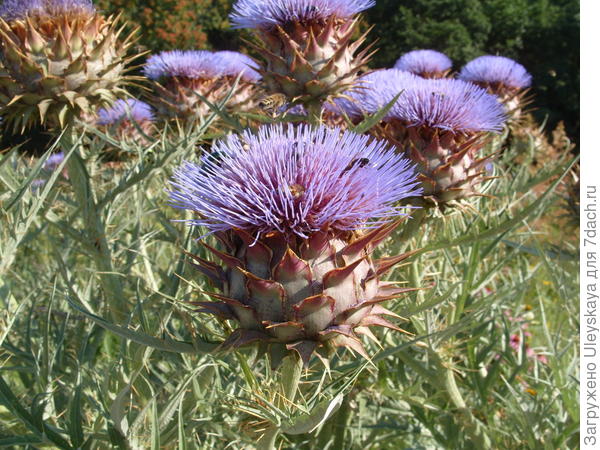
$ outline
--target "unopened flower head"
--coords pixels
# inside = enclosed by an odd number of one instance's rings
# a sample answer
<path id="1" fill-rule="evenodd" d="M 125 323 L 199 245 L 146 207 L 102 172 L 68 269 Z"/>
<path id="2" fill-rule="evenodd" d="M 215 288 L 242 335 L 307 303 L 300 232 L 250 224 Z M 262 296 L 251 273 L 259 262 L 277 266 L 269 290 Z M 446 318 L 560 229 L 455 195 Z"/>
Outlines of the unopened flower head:
<path id="1" fill-rule="evenodd" d="M 421 76 L 427 78 L 440 78 L 449 72 L 452 67 L 452 61 L 444 54 L 440 52 L 432 50 L 415 50 L 405 54 L 399 58 L 394 67 L 394 68 Z"/>
<path id="2" fill-rule="evenodd" d="M 230 18 L 234 28 L 271 28 L 278 25 L 282 26 L 294 22 L 302 23 L 323 21 L 332 18 L 347 19 L 375 5 L 375 0 L 238 0 L 234 6 Z"/>
<path id="3" fill-rule="evenodd" d="M 465 65 L 458 76 L 462 80 L 484 85 L 501 85 L 510 89 L 520 90 L 530 87 L 532 81 L 532 77 L 522 65 L 507 57 L 486 55 L 476 58 Z"/>
<path id="4" fill-rule="evenodd" d="M 324 127 L 315 129 L 305 126 L 285 129 L 281 126 L 264 126 L 255 134 L 247 132 L 240 136 L 233 136 L 215 144 L 213 153 L 198 164 L 188 162 L 176 171 L 171 198 L 177 207 L 194 211 L 199 217 L 190 223 L 216 231 L 241 229 L 260 234 L 278 232 L 290 235 L 306 236 L 324 229 L 350 230 L 362 228 L 369 219 L 388 220 L 400 215 L 400 210 L 393 205 L 401 199 L 419 194 L 413 170 L 408 161 L 397 155 L 381 141 L 373 141 L 369 137 Z"/>
<path id="5" fill-rule="evenodd" d="M 11 99 L 0 112 L 15 129 L 21 132 L 36 124 L 42 124 L 49 128 L 61 128 L 70 124 L 76 119 L 91 117 L 98 108 L 111 103 L 125 94 L 122 86 L 130 78 L 124 75 L 128 64 L 127 51 L 132 46 L 135 34 L 131 34 L 123 40 L 121 36 L 120 26 L 114 17 L 105 17 L 96 11 L 90 0 L 5 0 L 0 7 L 0 48 L 0 62 L 3 69 L 0 74 L 0 102 L 5 103 L 5 98 Z"/>
<path id="6" fill-rule="evenodd" d="M 138 123 L 153 122 L 155 121 L 155 117 L 152 108 L 146 103 L 139 100 L 131 99 L 125 100 L 118 100 L 109 108 L 103 108 L 98 111 L 98 125 L 107 126 L 118 124 L 125 120 L 132 120 Z"/>
<path id="7" fill-rule="evenodd" d="M 96 10 L 91 0 L 5 0 L 0 7 L 0 17 L 7 21 L 23 19 L 27 17 L 54 17 L 62 15 L 79 15 L 90 16 L 94 14 Z"/>

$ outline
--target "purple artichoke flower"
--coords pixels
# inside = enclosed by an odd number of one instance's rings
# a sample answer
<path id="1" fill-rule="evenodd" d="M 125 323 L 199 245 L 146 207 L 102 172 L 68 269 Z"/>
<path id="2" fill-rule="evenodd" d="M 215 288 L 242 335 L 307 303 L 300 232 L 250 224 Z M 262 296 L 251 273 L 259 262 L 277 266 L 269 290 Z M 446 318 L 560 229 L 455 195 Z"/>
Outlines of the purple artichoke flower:
<path id="1" fill-rule="evenodd" d="M 262 127 L 256 136 L 248 132 L 217 143 L 213 148 L 220 157 L 217 162 L 211 157 L 204 158 L 201 165 L 187 163 L 176 172 L 172 199 L 178 207 L 193 210 L 202 217 L 191 222 L 195 225 L 205 226 L 214 232 L 237 228 L 264 235 L 275 231 L 304 237 L 327 227 L 340 230 L 351 230 L 362 227 L 365 221 L 373 217 L 389 219 L 399 215 L 399 209 L 391 205 L 405 198 L 418 194 L 412 170 L 406 160 L 389 151 L 382 142 L 370 141 L 368 137 L 348 132 L 340 136 L 340 129 L 319 128 L 315 130 L 306 126 L 284 130 L 282 126 Z M 366 161 L 358 165 L 354 161 Z"/>
<path id="2" fill-rule="evenodd" d="M 409 127 L 422 126 L 461 133 L 500 131 L 506 118 L 503 109 L 494 96 L 489 94 L 484 90 L 472 84 L 460 80 L 448 79 L 413 79 L 412 83 L 405 85 L 405 90 L 400 99 L 389 112 L 388 119 L 401 121 Z"/>
<path id="3" fill-rule="evenodd" d="M 404 85 L 402 95 L 389 112 L 380 128 L 380 132 L 400 148 L 404 149 L 409 157 L 417 166 L 426 197 L 437 205 L 477 195 L 476 186 L 488 178 L 484 168 L 490 157 L 478 157 L 479 152 L 485 145 L 489 132 L 496 132 L 502 129 L 506 117 L 502 106 L 495 97 L 476 85 L 459 80 L 415 78 Z"/>
<path id="4" fill-rule="evenodd" d="M 256 83 L 261 80 L 261 74 L 258 72 L 259 66 L 253 59 L 246 55 L 238 52 L 230 51 L 220 51 L 215 53 L 215 58 L 219 58 L 222 69 L 222 75 L 237 78 L 240 74 L 242 79 L 247 81 Z"/>
<path id="5" fill-rule="evenodd" d="M 255 29 L 262 44 L 257 49 L 266 62 L 263 77 L 269 94 L 284 94 L 290 102 L 305 105 L 313 118 L 327 99 L 335 97 L 352 85 L 358 73 L 366 64 L 371 56 L 367 51 L 357 52 L 367 36 L 361 36 L 356 42 L 352 42 L 352 37 L 357 28 L 359 19 L 355 16 L 376 3 L 372 0 L 237 0 L 230 16 L 233 27 Z"/>
<path id="6" fill-rule="evenodd" d="M 202 79 L 209 79 L 219 77 L 223 70 L 221 60 L 215 57 L 215 53 L 208 51 L 198 51 L 192 50 L 186 51 L 175 50 L 163 52 L 149 57 L 143 70 L 145 76 L 152 80 L 159 80 L 163 78 Z"/>
<path id="7" fill-rule="evenodd" d="M 136 122 L 141 124 L 147 122 L 151 123 L 155 121 L 155 117 L 151 107 L 146 103 L 139 100 L 131 99 L 125 100 L 118 100 L 109 108 L 103 108 L 98 111 L 98 117 L 97 124 L 103 126 L 108 126 L 118 124 L 125 120 L 128 121 L 132 119 Z"/>
<path id="8" fill-rule="evenodd" d="M 198 217 L 191 224 L 206 227 L 215 234 L 223 245 L 223 251 L 204 245 L 222 265 L 194 256 L 195 267 L 209 278 L 223 294 L 209 294 L 219 301 L 197 302 L 200 311 L 238 322 L 238 327 L 222 345 L 223 349 L 242 347 L 256 341 L 265 342 L 273 351 L 272 356 L 285 349 L 297 352 L 307 366 L 316 347 L 343 346 L 368 357 L 356 334 L 373 335 L 368 326 L 375 325 L 399 329 L 381 315 L 398 316 L 381 306 L 383 302 L 411 290 L 381 281 L 382 275 L 408 255 L 402 255 L 375 260 L 371 258 L 372 250 L 398 226 L 397 218 L 404 212 L 394 203 L 420 193 L 411 164 L 391 150 L 382 142 L 336 128 L 286 127 L 280 125 L 262 127 L 256 135 L 249 132 L 216 143 L 212 154 L 204 158 L 200 164 L 186 163 L 175 172 L 171 200 L 176 207 L 192 210 Z"/>
<path id="9" fill-rule="evenodd" d="M 492 94 L 497 95 L 501 102 L 504 104 L 511 121 L 515 121 L 521 116 L 522 110 L 531 100 L 526 98 L 527 90 L 531 85 L 532 77 L 522 65 L 506 57 L 488 55 L 479 57 L 466 64 L 462 69 L 458 77 L 462 80 L 472 82 L 485 89 Z"/>
<path id="10" fill-rule="evenodd" d="M 22 19 L 33 16 L 46 16 L 53 17 L 61 15 L 93 15 L 96 10 L 91 0 L 4 0 L 0 8 L 0 16 L 6 21 L 10 21 Z"/>
<path id="11" fill-rule="evenodd" d="M 230 17 L 233 28 L 271 28 L 278 25 L 283 26 L 292 22 L 318 22 L 332 18 L 347 19 L 375 5 L 375 0 L 237 0 Z"/>
<path id="12" fill-rule="evenodd" d="M 405 54 L 396 61 L 394 68 L 415 74 L 425 78 L 442 78 L 452 69 L 452 61 L 444 54 L 440 52 L 432 50 L 415 50 Z"/>
<path id="13" fill-rule="evenodd" d="M 344 114 L 354 121 L 361 121 L 366 115 L 375 113 L 387 105 L 399 94 L 418 82 L 418 77 L 408 72 L 401 71 L 397 69 L 383 69 L 368 73 L 357 80 L 356 85 L 353 89 L 344 93 L 342 97 L 334 99 L 333 104 L 325 104 L 326 111 L 338 114 Z"/>
<path id="14" fill-rule="evenodd" d="M 199 98 L 198 94 L 208 99 L 211 103 L 216 104 L 226 97 L 234 85 L 234 81 L 240 76 L 240 80 L 228 106 L 242 110 L 250 108 L 255 104 L 256 85 L 261 79 L 257 64 L 249 57 L 238 52 L 224 51 L 219 52 L 203 51 L 184 51 L 175 50 L 160 53 L 149 58 L 144 68 L 144 73 L 148 78 L 157 81 L 155 103 L 160 113 L 168 117 L 179 116 L 193 119 L 203 117 L 212 110 Z"/>
<path id="15" fill-rule="evenodd" d="M 151 135 L 153 130 L 153 125 L 155 121 L 155 116 L 153 110 L 150 105 L 139 100 L 131 99 L 125 100 L 118 100 L 109 108 L 103 108 L 98 111 L 98 117 L 97 124 L 101 126 L 106 127 L 120 139 L 126 141 L 131 141 L 139 143 L 144 143 L 148 139 L 143 135 Z M 141 129 L 144 133 L 139 133 Z"/>
<path id="16" fill-rule="evenodd" d="M 509 89 L 521 90 L 531 86 L 532 77 L 523 66 L 512 59 L 500 56 L 492 56 L 489 55 L 476 58 L 465 65 L 462 69 L 458 77 L 462 80 L 485 86 L 493 86 L 500 85 Z"/>
<path id="17" fill-rule="evenodd" d="M 49 156 L 45 162 L 43 166 L 43 169 L 50 172 L 54 171 L 64 160 L 65 154 L 64 156 L 64 152 L 60 151 Z"/>

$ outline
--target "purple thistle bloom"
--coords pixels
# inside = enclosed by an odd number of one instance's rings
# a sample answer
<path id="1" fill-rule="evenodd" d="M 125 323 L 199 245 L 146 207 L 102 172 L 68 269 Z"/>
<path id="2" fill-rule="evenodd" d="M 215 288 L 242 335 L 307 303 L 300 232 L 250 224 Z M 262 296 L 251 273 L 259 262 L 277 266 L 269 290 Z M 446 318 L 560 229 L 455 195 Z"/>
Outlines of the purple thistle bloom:
<path id="1" fill-rule="evenodd" d="M 350 119 L 359 120 L 367 114 L 374 114 L 388 104 L 400 93 L 418 81 L 418 77 L 413 74 L 395 69 L 384 69 L 368 73 L 357 80 L 357 83 L 355 88 L 345 93 L 345 97 L 341 97 L 334 100 L 334 105 L 328 104 L 325 105 L 326 109 L 338 114 L 345 113 Z"/>
<path id="2" fill-rule="evenodd" d="M 185 51 L 175 50 L 158 53 L 149 57 L 144 68 L 144 73 L 149 79 L 156 80 L 173 77 L 191 79 L 210 79 L 225 76 L 237 77 L 241 74 L 243 81 L 256 82 L 261 78 L 257 71 L 258 65 L 249 57 L 237 52 L 228 51 L 214 52 L 202 50 Z"/>
<path id="3" fill-rule="evenodd" d="M 211 232 L 224 231 L 236 228 L 262 234 L 276 231 L 290 235 L 306 236 L 328 227 L 338 230 L 352 230 L 363 227 L 370 218 L 378 218 L 380 223 L 402 215 L 401 208 L 392 205 L 404 198 L 421 195 L 412 165 L 380 141 L 336 128 L 302 126 L 285 128 L 281 125 L 262 126 L 256 135 L 246 131 L 240 136 L 232 136 L 216 143 L 212 154 L 202 160 L 201 165 L 187 162 L 174 173 L 173 190 L 170 194 L 174 207 L 195 211 L 200 217 L 189 222 L 193 225 L 207 227 Z"/>
<path id="4" fill-rule="evenodd" d="M 91 0 L 4 0 L 0 8 L 0 17 L 7 21 L 23 19 L 29 16 L 47 16 L 51 17 L 68 14 L 72 14 L 93 15 L 96 10 Z"/>
<path id="5" fill-rule="evenodd" d="M 155 122 L 155 117 L 151 107 L 147 103 L 133 99 L 128 99 L 126 100 L 118 100 L 109 108 L 101 108 L 98 112 L 98 117 L 97 124 L 103 126 L 107 126 L 119 123 L 125 120 L 133 119 L 136 123 L 151 122 Z"/>
<path id="6" fill-rule="evenodd" d="M 261 74 L 258 72 L 259 66 L 253 59 L 246 55 L 238 52 L 230 51 L 220 51 L 213 54 L 215 59 L 219 61 L 223 76 L 230 76 L 236 78 L 241 74 L 241 78 L 242 80 L 255 83 L 261 80 Z"/>
<path id="7" fill-rule="evenodd" d="M 230 17 L 233 28 L 271 28 L 278 25 L 282 26 L 291 22 L 307 22 L 322 21 L 333 17 L 341 19 L 347 19 L 375 5 L 375 0 L 238 0 L 234 6 Z"/>
<path id="8" fill-rule="evenodd" d="M 492 56 L 488 55 L 479 57 L 469 62 L 463 67 L 458 77 L 461 80 L 484 84 L 500 84 L 513 89 L 523 89 L 531 86 L 532 77 L 522 65 L 509 58 L 498 56 Z"/>
<path id="9" fill-rule="evenodd" d="M 47 171 L 53 171 L 64 161 L 64 157 L 65 157 L 64 153 L 62 152 L 63 151 L 56 153 L 49 156 L 45 162 L 43 166 L 43 169 Z"/>
<path id="10" fill-rule="evenodd" d="M 148 59 L 144 68 L 144 75 L 150 79 L 157 80 L 167 77 L 172 77 L 194 79 L 205 79 L 219 77 L 222 71 L 222 68 L 215 58 L 213 52 L 207 51 L 185 51 L 175 50 L 173 51 L 168 51 L 153 55 Z"/>
<path id="11" fill-rule="evenodd" d="M 443 53 L 432 50 L 417 50 L 406 53 L 398 59 L 394 67 L 395 68 L 404 71 L 413 73 L 418 75 L 423 74 L 433 74 L 446 72 L 452 68 L 452 61 Z"/>
<path id="12" fill-rule="evenodd" d="M 506 118 L 503 107 L 498 101 L 496 96 L 489 94 L 483 89 L 471 83 L 453 79 L 427 79 L 417 78 L 406 89 L 388 114 L 388 118 L 399 120 L 409 126 L 423 126 L 457 132 L 477 132 L 500 131 Z"/>

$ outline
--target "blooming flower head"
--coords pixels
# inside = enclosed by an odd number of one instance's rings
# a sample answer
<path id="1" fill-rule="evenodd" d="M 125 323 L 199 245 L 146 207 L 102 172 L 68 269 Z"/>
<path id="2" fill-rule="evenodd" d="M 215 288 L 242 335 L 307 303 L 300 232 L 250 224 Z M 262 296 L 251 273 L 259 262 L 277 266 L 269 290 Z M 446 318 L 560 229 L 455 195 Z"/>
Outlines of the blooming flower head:
<path id="1" fill-rule="evenodd" d="M 498 56 L 487 55 L 476 58 L 465 65 L 462 69 L 459 75 L 459 79 L 485 86 L 495 86 L 499 85 L 511 89 L 519 90 L 527 88 L 531 85 L 532 77 L 522 65 L 509 58 Z"/>
<path id="2" fill-rule="evenodd" d="M 91 0 L 5 0 L 0 7 L 0 17 L 7 21 L 17 20 L 35 16 L 42 17 L 53 17 L 61 15 L 87 15 L 92 16 L 95 12 L 95 8 Z"/>
<path id="3" fill-rule="evenodd" d="M 144 68 L 144 74 L 150 79 L 158 82 L 156 88 L 155 103 L 160 113 L 167 116 L 176 116 L 188 118 L 202 117 L 210 112 L 208 105 L 200 98 L 199 94 L 215 104 L 225 98 L 234 86 L 234 81 L 239 77 L 240 81 L 229 102 L 229 106 L 235 106 L 239 111 L 250 107 L 254 100 L 256 85 L 261 78 L 257 64 L 249 57 L 240 53 L 228 51 L 215 52 L 200 50 L 183 51 L 176 50 L 159 53 L 150 57 Z"/>
<path id="4" fill-rule="evenodd" d="M 175 172 L 171 199 L 176 207 L 194 211 L 200 217 L 191 221 L 193 225 L 206 226 L 211 232 L 240 229 L 261 235 L 273 232 L 304 237 L 324 229 L 351 230 L 364 227 L 368 220 L 374 218 L 385 221 L 402 214 L 394 204 L 401 199 L 419 194 L 414 172 L 408 161 L 394 153 L 383 143 L 358 134 L 322 127 L 316 129 L 306 126 L 284 128 L 280 126 L 263 126 L 256 135 L 246 131 L 240 136 L 232 136 L 215 144 L 213 153 L 197 164 L 187 162 Z"/>
<path id="5" fill-rule="evenodd" d="M 461 80 L 447 79 L 415 79 L 407 86 L 400 99 L 390 110 L 389 117 L 402 122 L 409 127 L 424 127 L 433 128 L 460 133 L 471 133 L 495 131 L 501 131 L 505 118 L 504 110 L 495 97 L 479 87 Z"/>
<path id="6" fill-rule="evenodd" d="M 218 77 L 222 72 L 222 67 L 219 60 L 215 58 L 214 53 L 209 51 L 197 50 L 182 51 L 178 50 L 167 51 L 151 56 L 148 60 L 143 70 L 145 76 L 152 80 L 158 80 L 162 78 L 204 79 Z"/>
<path id="7" fill-rule="evenodd" d="M 259 66 L 253 59 L 248 56 L 238 52 L 230 51 L 219 51 L 214 54 L 221 67 L 221 75 L 236 78 L 241 75 L 242 79 L 247 81 L 257 83 L 261 78 L 259 71 L 258 73 Z"/>
<path id="8" fill-rule="evenodd" d="M 151 107 L 147 103 L 133 99 L 129 99 L 125 100 L 118 100 L 109 108 L 103 108 L 98 111 L 98 125 L 107 126 L 117 124 L 125 120 L 129 120 L 131 119 L 139 123 L 150 122 L 154 122 L 155 117 Z"/>
<path id="9" fill-rule="evenodd" d="M 444 54 L 440 52 L 432 50 L 415 50 L 405 54 L 396 61 L 394 68 L 428 78 L 442 78 L 452 67 L 452 61 Z"/>
<path id="10" fill-rule="evenodd" d="M 416 75 L 396 69 L 384 69 L 371 72 L 363 76 L 357 80 L 356 87 L 345 93 L 343 97 L 335 99 L 333 105 L 326 104 L 326 109 L 332 112 L 346 115 L 352 120 L 360 120 L 368 114 L 374 114 L 388 104 L 398 95 L 414 84 L 418 79 Z"/>
<path id="11" fill-rule="evenodd" d="M 53 154 L 48 157 L 44 164 L 43 169 L 49 171 L 54 171 L 63 161 L 65 156 L 63 152 L 62 151 Z"/>
<path id="12" fill-rule="evenodd" d="M 375 5 L 375 0 L 238 0 L 234 6 L 230 18 L 234 28 L 271 28 L 277 26 L 283 26 L 292 22 L 302 22 L 302 23 L 323 21 L 330 18 L 347 19 Z"/>

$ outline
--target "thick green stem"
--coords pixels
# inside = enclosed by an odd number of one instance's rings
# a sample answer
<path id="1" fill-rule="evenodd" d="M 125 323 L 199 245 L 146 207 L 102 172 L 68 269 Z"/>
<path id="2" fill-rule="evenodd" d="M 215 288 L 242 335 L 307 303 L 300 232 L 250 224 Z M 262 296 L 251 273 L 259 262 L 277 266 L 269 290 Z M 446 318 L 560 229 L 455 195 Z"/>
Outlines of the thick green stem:
<path id="1" fill-rule="evenodd" d="M 112 260 L 112 253 L 107 243 L 105 225 L 101 216 L 101 212 L 97 206 L 92 185 L 79 149 L 77 149 L 70 157 L 67 163 L 67 169 L 70 182 L 73 188 L 76 200 L 82 215 L 84 226 L 83 234 L 90 244 L 94 261 L 99 277 L 101 286 L 108 303 L 108 307 L 115 320 L 121 320 L 124 309 L 122 302 L 123 289 L 119 278 L 114 272 Z M 76 134 L 74 130 L 68 128 L 61 139 L 61 145 L 66 154 L 77 143 Z"/>
<path id="2" fill-rule="evenodd" d="M 401 242 L 405 243 L 416 235 L 420 231 L 424 232 L 423 225 L 427 216 L 428 211 L 428 207 L 423 203 L 419 203 L 411 206 L 419 207 L 412 210 L 410 214 L 411 218 L 407 221 L 405 226 L 402 228 L 402 232 L 400 238 Z"/>
<path id="3" fill-rule="evenodd" d="M 316 100 L 311 102 L 304 105 L 307 111 L 309 123 L 314 126 L 317 126 L 321 124 L 322 104 Z"/>
<path id="4" fill-rule="evenodd" d="M 332 449 L 337 449 L 341 450 L 345 448 L 345 435 L 348 422 L 350 417 L 351 411 L 350 403 L 351 397 L 350 394 L 345 396 L 342 404 L 336 414 L 334 425 L 335 432 L 334 435 L 334 439 Z"/>

